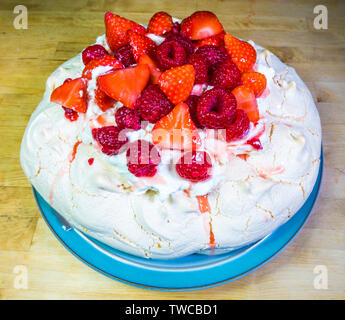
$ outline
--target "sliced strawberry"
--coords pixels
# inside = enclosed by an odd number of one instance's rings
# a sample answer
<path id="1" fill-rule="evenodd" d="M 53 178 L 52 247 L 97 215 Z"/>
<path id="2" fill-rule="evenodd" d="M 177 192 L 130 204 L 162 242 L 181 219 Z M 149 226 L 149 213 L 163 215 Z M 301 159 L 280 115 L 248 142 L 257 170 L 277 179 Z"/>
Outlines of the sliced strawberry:
<path id="1" fill-rule="evenodd" d="M 50 97 L 50 101 L 61 105 L 65 107 L 81 113 L 85 113 L 87 109 L 87 93 L 86 89 L 87 89 L 86 81 L 82 78 L 77 78 L 73 80 L 66 81 L 60 86 L 54 89 Z"/>
<path id="2" fill-rule="evenodd" d="M 243 73 L 241 77 L 242 84 L 253 89 L 255 96 L 258 97 L 262 94 L 266 87 L 267 83 L 267 81 L 265 75 L 261 73 L 257 72 L 246 72 L 248 73 Z"/>
<path id="3" fill-rule="evenodd" d="M 91 60 L 85 67 L 82 74 L 83 77 L 89 80 L 91 80 L 92 76 L 92 70 L 100 66 L 110 66 L 117 69 L 118 68 L 123 68 L 123 64 L 117 59 L 109 55 L 104 55 L 104 56 L 98 59 Z"/>
<path id="4" fill-rule="evenodd" d="M 193 66 L 187 64 L 179 67 L 172 68 L 164 72 L 159 78 L 158 83 L 161 89 L 166 95 L 173 104 L 177 104 L 186 100 L 189 96 L 193 88 L 195 80 L 195 70 Z"/>
<path id="5" fill-rule="evenodd" d="M 153 55 L 156 49 L 156 45 L 154 41 L 144 35 L 142 35 L 131 30 L 129 30 L 128 33 L 129 44 L 130 44 L 132 48 L 132 52 L 135 59 L 137 61 L 139 60 L 140 56 L 144 54 Z"/>
<path id="6" fill-rule="evenodd" d="M 172 17 L 167 13 L 165 12 L 156 12 L 152 17 L 149 22 L 147 30 L 150 34 L 151 33 L 158 35 L 162 35 L 167 32 L 168 32 L 172 29 L 173 25 Z"/>
<path id="7" fill-rule="evenodd" d="M 199 40 L 214 36 L 222 32 L 223 31 L 223 27 L 219 21 L 216 15 L 211 12 L 207 11 L 197 11 L 187 18 L 182 21 L 181 26 L 181 33 L 187 37 L 192 40 Z"/>
<path id="8" fill-rule="evenodd" d="M 200 40 L 196 41 L 195 43 L 195 47 L 198 48 L 207 45 L 220 46 L 224 46 L 224 41 L 225 31 L 222 31 L 222 32 L 216 35 Z"/>
<path id="9" fill-rule="evenodd" d="M 95 100 L 100 109 L 104 112 L 109 109 L 113 107 L 116 101 L 111 97 L 106 94 L 101 90 L 98 87 L 95 91 Z"/>
<path id="10" fill-rule="evenodd" d="M 151 74 L 151 83 L 153 84 L 157 84 L 159 78 L 162 73 L 155 63 L 147 54 L 143 54 L 139 59 L 138 64 L 146 64 L 149 66 Z"/>
<path id="11" fill-rule="evenodd" d="M 105 16 L 106 38 L 109 46 L 113 52 L 125 45 L 128 44 L 127 31 L 132 30 L 140 34 L 146 34 L 146 28 L 138 24 L 133 21 L 123 18 L 110 12 L 106 12 Z"/>
<path id="12" fill-rule="evenodd" d="M 241 72 L 246 72 L 251 70 L 254 65 L 256 61 L 256 52 L 254 47 L 250 43 L 238 39 L 227 33 L 224 37 L 225 46 L 234 63 L 235 63 Z"/>
<path id="13" fill-rule="evenodd" d="M 255 122 L 256 122 L 260 119 L 258 107 L 255 95 L 252 89 L 245 86 L 246 85 L 243 85 L 236 87 L 232 92 L 235 96 L 237 103 L 237 108 L 240 109 L 244 110 L 247 114 L 250 121 Z"/>
<path id="14" fill-rule="evenodd" d="M 191 118 L 188 105 L 184 103 L 178 103 L 171 112 L 156 122 L 153 128 L 152 133 L 152 139 L 154 143 L 163 148 L 172 149 L 187 150 L 194 149 L 198 148 L 201 144 L 201 140 L 196 127 Z"/>
<path id="15" fill-rule="evenodd" d="M 98 77 L 97 81 L 100 89 L 106 93 L 109 96 L 123 103 L 127 107 L 132 108 L 135 102 L 140 94 L 146 86 L 150 78 L 150 70 L 148 66 L 144 64 L 145 65 L 138 65 L 134 67 L 130 67 L 123 69 L 118 69 L 114 71 Z"/>

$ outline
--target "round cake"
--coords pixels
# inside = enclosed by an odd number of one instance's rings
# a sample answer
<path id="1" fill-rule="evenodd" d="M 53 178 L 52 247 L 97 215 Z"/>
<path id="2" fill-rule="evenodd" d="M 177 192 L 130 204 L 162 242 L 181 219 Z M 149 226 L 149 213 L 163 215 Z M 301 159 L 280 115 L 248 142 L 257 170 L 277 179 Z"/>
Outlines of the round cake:
<path id="1" fill-rule="evenodd" d="M 28 123 L 21 146 L 21 164 L 28 179 L 45 200 L 75 228 L 112 247 L 134 255 L 150 258 L 169 259 L 196 253 L 217 254 L 243 247 L 265 237 L 293 216 L 304 203 L 313 189 L 319 170 L 321 146 L 321 129 L 319 115 L 310 92 L 293 68 L 286 66 L 274 54 L 251 41 L 241 40 L 226 32 L 217 17 L 212 12 L 198 11 L 181 21 L 164 12 L 154 14 L 147 27 L 109 12 L 105 15 L 106 34 L 99 37 L 95 43 L 56 69 L 47 80 L 44 96 Z"/>

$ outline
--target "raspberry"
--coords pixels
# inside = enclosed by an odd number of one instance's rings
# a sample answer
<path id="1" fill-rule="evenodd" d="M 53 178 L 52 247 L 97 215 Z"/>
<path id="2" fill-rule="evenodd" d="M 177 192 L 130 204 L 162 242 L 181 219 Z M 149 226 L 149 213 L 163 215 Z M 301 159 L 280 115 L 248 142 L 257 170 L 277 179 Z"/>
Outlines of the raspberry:
<path id="1" fill-rule="evenodd" d="M 140 117 L 138 112 L 136 109 L 132 109 L 125 107 L 121 107 L 116 111 L 115 116 L 117 126 L 122 129 L 128 128 L 130 129 L 139 130 L 141 127 Z"/>
<path id="2" fill-rule="evenodd" d="M 173 105 L 162 91 L 157 84 L 151 84 L 145 89 L 135 103 L 135 107 L 138 108 L 140 116 L 144 120 L 154 123 L 167 114 L 173 109 Z"/>
<path id="3" fill-rule="evenodd" d="M 65 107 L 61 107 L 63 108 L 65 112 L 64 114 L 66 118 L 72 122 L 77 120 L 78 118 L 78 113 L 75 111 L 71 109 Z"/>
<path id="4" fill-rule="evenodd" d="M 206 60 L 209 65 L 212 66 L 229 58 L 229 56 L 225 48 L 211 45 L 206 45 L 201 47 L 195 52 L 198 54 L 202 55 Z"/>
<path id="5" fill-rule="evenodd" d="M 197 117 L 201 125 L 202 125 L 208 128 L 218 129 L 225 128 L 229 126 L 234 122 L 236 114 L 236 99 L 234 95 L 228 90 L 220 88 L 214 88 L 205 92 L 201 97 L 198 103 L 197 108 Z"/>
<path id="6" fill-rule="evenodd" d="M 190 117 L 191 115 L 192 120 L 198 129 L 199 128 L 203 128 L 203 127 L 199 122 L 197 118 L 197 105 L 200 98 L 199 96 L 194 95 L 190 95 L 186 101 L 185 102 L 189 107 Z"/>
<path id="7" fill-rule="evenodd" d="M 131 173 L 137 177 L 151 177 L 155 175 L 157 171 L 157 165 L 161 162 L 161 158 L 157 148 L 151 143 L 145 140 L 137 140 L 129 145 L 126 155 L 127 159 L 127 165 L 128 169 Z"/>
<path id="8" fill-rule="evenodd" d="M 194 47 L 192 41 L 187 38 L 176 31 L 173 26 L 173 29 L 165 35 L 167 41 L 168 40 L 175 40 L 179 42 L 185 49 L 188 57 L 194 52 Z"/>
<path id="9" fill-rule="evenodd" d="M 236 87 L 240 85 L 241 83 L 241 73 L 237 66 L 229 59 L 226 60 L 222 62 L 221 62 L 216 65 L 211 77 L 211 81 L 210 84 L 214 86 L 226 89 L 231 89 Z"/>
<path id="10" fill-rule="evenodd" d="M 125 134 L 125 130 L 120 129 L 119 127 L 111 126 L 107 126 L 105 127 L 92 129 L 92 135 L 95 140 L 101 145 L 103 153 L 109 155 L 115 155 L 123 151 L 122 148 L 128 141 L 128 139 Z"/>
<path id="11" fill-rule="evenodd" d="M 188 63 L 192 65 L 193 65 L 196 74 L 195 77 L 195 84 L 203 84 L 207 82 L 208 76 L 208 64 L 206 60 L 202 55 L 194 54 L 189 58 L 189 59 Z"/>
<path id="12" fill-rule="evenodd" d="M 184 47 L 179 41 L 175 40 L 167 40 L 157 47 L 156 58 L 159 66 L 162 71 L 185 64 L 187 60 L 187 53 Z"/>
<path id="13" fill-rule="evenodd" d="M 173 26 L 171 30 L 172 33 L 177 34 L 180 32 L 180 24 L 178 22 L 174 22 L 176 23 L 173 23 Z"/>
<path id="14" fill-rule="evenodd" d="M 121 47 L 114 53 L 114 57 L 121 61 L 124 66 L 127 67 L 136 63 L 136 62 L 133 55 L 131 47 L 129 44 L 128 44 Z"/>
<path id="15" fill-rule="evenodd" d="M 82 52 L 82 58 L 84 65 L 87 65 L 91 60 L 98 59 L 102 57 L 108 53 L 104 47 L 100 45 L 96 44 L 88 47 Z"/>
<path id="16" fill-rule="evenodd" d="M 248 135 L 250 127 L 250 122 L 248 117 L 245 111 L 238 109 L 236 111 L 236 118 L 234 123 L 226 129 L 226 141 L 229 142 L 238 140 L 243 138 Z"/>
<path id="17" fill-rule="evenodd" d="M 195 151 L 190 151 L 184 154 L 176 165 L 176 170 L 179 176 L 183 178 L 192 182 L 198 182 L 203 181 L 209 179 L 211 175 L 212 165 L 211 159 L 208 153 L 204 151 L 197 151 L 193 150 Z"/>

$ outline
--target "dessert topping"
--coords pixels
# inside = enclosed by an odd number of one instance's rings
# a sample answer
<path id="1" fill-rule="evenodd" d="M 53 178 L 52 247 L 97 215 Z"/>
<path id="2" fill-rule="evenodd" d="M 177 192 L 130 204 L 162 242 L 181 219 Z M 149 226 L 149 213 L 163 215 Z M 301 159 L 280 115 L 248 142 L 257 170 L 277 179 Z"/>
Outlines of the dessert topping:
<path id="1" fill-rule="evenodd" d="M 114 52 L 121 47 L 129 43 L 127 35 L 127 30 L 132 30 L 140 34 L 146 34 L 146 28 L 138 24 L 133 21 L 129 20 L 114 14 L 110 12 L 105 13 L 105 18 L 106 36 L 107 42 L 112 51 Z"/>
<path id="2" fill-rule="evenodd" d="M 115 52 L 114 53 L 114 57 L 121 61 L 124 66 L 124 67 L 128 67 L 131 65 L 135 64 L 136 61 L 135 60 L 132 52 L 132 48 L 131 45 L 128 44 L 121 47 Z"/>
<path id="3" fill-rule="evenodd" d="M 265 75 L 261 73 L 257 72 L 246 72 L 248 73 L 243 73 L 241 78 L 243 85 L 252 88 L 256 97 L 259 97 L 264 91 L 266 87 L 267 83 L 267 81 Z"/>
<path id="4" fill-rule="evenodd" d="M 226 128 L 226 141 L 229 142 L 241 139 L 248 135 L 250 127 L 250 122 L 246 112 L 240 109 L 236 109 L 236 118 L 234 123 L 230 126 Z"/>
<path id="5" fill-rule="evenodd" d="M 82 54 L 82 58 L 84 65 L 86 65 L 92 60 L 102 58 L 103 56 L 108 54 L 107 50 L 102 46 L 98 44 L 94 44 L 96 45 L 92 45 L 83 50 Z"/>
<path id="6" fill-rule="evenodd" d="M 234 62 L 240 70 L 242 72 L 246 72 L 251 70 L 254 65 L 256 61 L 256 52 L 253 46 L 249 43 L 238 39 L 229 34 L 225 34 L 224 39 L 225 45 L 228 52 Z"/>
<path id="7" fill-rule="evenodd" d="M 250 121 L 255 122 L 256 122 L 260 119 L 258 107 L 255 95 L 252 89 L 247 87 L 243 85 L 236 87 L 232 92 L 236 98 L 237 104 L 237 108 L 240 109 L 244 110 L 247 114 Z"/>
<path id="8" fill-rule="evenodd" d="M 185 153 L 180 159 L 176 166 L 176 171 L 180 177 L 181 177 L 192 182 L 198 182 L 207 180 L 211 177 L 212 165 L 211 159 L 208 153 L 204 151 L 197 151 L 193 150 Z"/>
<path id="9" fill-rule="evenodd" d="M 131 173 L 137 177 L 151 177 L 155 175 L 157 171 L 157 165 L 161 162 L 161 158 L 158 149 L 151 143 L 145 140 L 137 140 L 129 145 L 126 155 L 127 161 L 127 165 L 128 169 Z"/>
<path id="10" fill-rule="evenodd" d="M 91 80 L 92 76 L 92 70 L 93 70 L 98 67 L 103 66 L 110 66 L 117 69 L 119 68 L 123 68 L 123 64 L 117 59 L 107 54 L 102 57 L 98 59 L 91 60 L 85 67 L 82 74 L 83 77 L 89 80 Z"/>
<path id="11" fill-rule="evenodd" d="M 207 11 L 197 11 L 190 16 L 183 20 L 181 24 L 181 33 L 187 37 L 192 40 L 198 40 L 207 38 L 218 34 L 223 31 L 223 27 L 214 13 Z"/>
<path id="12" fill-rule="evenodd" d="M 162 35 L 170 31 L 173 27 L 173 23 L 172 18 L 168 13 L 164 12 L 156 12 L 152 17 L 149 22 L 147 30 L 150 34 L 151 33 L 158 35 Z"/>
<path id="13" fill-rule="evenodd" d="M 106 94 L 101 90 L 98 88 L 96 89 L 95 90 L 95 101 L 101 110 L 104 112 L 109 109 L 113 107 L 116 101 L 112 98 Z"/>
<path id="14" fill-rule="evenodd" d="M 173 104 L 169 100 L 157 84 L 151 84 L 145 88 L 140 96 L 136 101 L 135 106 L 138 110 L 142 119 L 148 121 L 152 123 L 156 122 L 164 116 L 168 114 L 173 108 Z"/>
<path id="15" fill-rule="evenodd" d="M 225 128 L 229 126 L 234 122 L 236 114 L 236 99 L 234 95 L 229 90 L 220 88 L 214 88 L 207 91 L 201 96 L 197 106 L 197 117 L 201 125 L 202 125 L 208 128 L 216 129 L 220 129 Z"/>
<path id="16" fill-rule="evenodd" d="M 122 130 L 121 128 L 113 126 L 105 126 L 107 127 L 96 128 L 92 129 L 92 134 L 93 138 L 97 141 L 100 146 L 103 153 L 109 155 L 115 155 L 119 153 L 124 151 L 124 148 L 122 148 L 128 141 L 125 130 Z"/>
<path id="17" fill-rule="evenodd" d="M 50 97 L 50 101 L 61 105 L 65 107 L 81 113 L 85 113 L 87 109 L 86 89 L 87 87 L 86 81 L 82 78 L 77 78 L 69 81 L 66 81 L 60 86 L 54 89 Z"/>
<path id="18" fill-rule="evenodd" d="M 127 129 L 139 130 L 141 127 L 141 123 L 139 114 L 137 110 L 135 109 L 131 109 L 126 107 L 122 107 L 117 110 L 115 114 L 116 125 L 122 129 L 129 128 Z"/>
<path id="19" fill-rule="evenodd" d="M 150 56 L 155 54 L 156 49 L 156 45 L 154 41 L 144 35 L 143 35 L 129 29 L 128 34 L 129 44 L 130 44 L 132 48 L 132 52 L 135 60 L 138 61 L 141 55 L 146 54 Z"/>
<path id="20" fill-rule="evenodd" d="M 130 67 L 123 69 L 118 69 L 114 71 L 98 77 L 97 81 L 99 88 L 112 98 L 117 100 L 124 104 L 126 107 L 133 108 L 135 102 L 140 94 L 146 86 L 149 80 L 150 76 L 150 70 L 148 66 L 144 64 L 145 65 L 138 65 L 134 67 Z"/>
<path id="21" fill-rule="evenodd" d="M 179 103 L 181 104 L 176 105 L 172 111 L 164 117 L 157 122 L 153 128 L 152 133 L 152 139 L 155 144 L 163 148 L 184 150 L 189 149 L 195 149 L 200 146 L 201 140 L 196 127 L 191 118 L 188 105 L 184 103 Z"/>
<path id="22" fill-rule="evenodd" d="M 164 72 L 160 77 L 158 81 L 159 85 L 161 89 L 166 95 L 173 104 L 177 104 L 187 99 L 191 92 L 194 84 L 195 78 L 195 71 L 193 66 L 188 64 L 182 66 L 170 69 Z"/>

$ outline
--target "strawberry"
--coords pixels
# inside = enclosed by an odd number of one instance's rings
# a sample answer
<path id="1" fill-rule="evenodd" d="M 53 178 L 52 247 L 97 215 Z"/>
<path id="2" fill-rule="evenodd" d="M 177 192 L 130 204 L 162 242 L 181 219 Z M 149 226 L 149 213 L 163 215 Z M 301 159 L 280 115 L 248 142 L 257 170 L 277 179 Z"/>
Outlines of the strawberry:
<path id="1" fill-rule="evenodd" d="M 182 21 L 181 26 L 181 33 L 187 37 L 192 40 L 199 40 L 214 36 L 222 32 L 223 31 L 223 27 L 219 21 L 216 15 L 211 12 L 207 11 L 197 11 L 187 18 Z"/>
<path id="2" fill-rule="evenodd" d="M 125 19 L 108 11 L 105 15 L 106 38 L 109 46 L 113 52 L 125 45 L 128 44 L 127 31 L 132 30 L 140 34 L 146 34 L 146 28 L 138 24 L 133 21 Z"/>
<path id="3" fill-rule="evenodd" d="M 144 35 L 142 35 L 131 30 L 129 30 L 128 33 L 129 44 L 131 44 L 133 56 L 137 62 L 141 55 L 146 54 L 150 55 L 154 54 L 156 47 L 156 45 L 154 41 Z"/>
<path id="4" fill-rule="evenodd" d="M 260 119 L 258 107 L 255 95 L 252 89 L 244 85 L 241 85 L 232 90 L 237 102 L 237 108 L 245 111 L 250 121 L 255 122 L 256 122 Z"/>
<path id="5" fill-rule="evenodd" d="M 197 48 L 207 45 L 220 46 L 224 46 L 224 37 L 225 33 L 223 30 L 222 32 L 216 35 L 200 40 L 196 41 L 194 45 Z"/>
<path id="6" fill-rule="evenodd" d="M 179 67 L 172 68 L 164 72 L 160 77 L 158 81 L 160 88 L 166 95 L 173 104 L 177 104 L 186 100 L 189 96 L 192 90 L 194 84 L 195 78 L 195 68 L 191 65 L 187 64 Z"/>
<path id="7" fill-rule="evenodd" d="M 85 67 L 81 76 L 89 80 L 91 80 L 92 76 L 92 70 L 100 66 L 110 66 L 116 68 L 123 68 L 123 64 L 117 59 L 107 54 L 102 57 L 98 59 L 91 60 Z"/>
<path id="8" fill-rule="evenodd" d="M 172 17 L 167 13 L 165 12 L 156 12 L 152 17 L 149 22 L 148 27 L 147 29 L 148 33 L 152 33 L 158 35 L 162 35 L 167 32 L 168 32 L 172 29 L 173 25 Z"/>
<path id="9" fill-rule="evenodd" d="M 95 91 L 95 100 L 100 109 L 104 112 L 109 109 L 113 107 L 115 102 L 116 102 L 115 100 L 107 95 L 101 90 L 98 87 Z"/>
<path id="10" fill-rule="evenodd" d="M 245 41 L 240 40 L 236 38 L 229 34 L 226 34 L 224 37 L 225 46 L 234 63 L 235 63 L 241 72 L 246 72 L 252 69 L 256 61 L 256 53 L 255 49 L 252 45 Z"/>
<path id="11" fill-rule="evenodd" d="M 81 113 L 85 113 L 87 109 L 87 90 L 86 92 L 87 86 L 86 81 L 82 78 L 77 78 L 73 80 L 66 81 L 59 87 L 55 88 L 50 97 L 50 101 L 61 105 L 65 107 Z"/>
<path id="12" fill-rule="evenodd" d="M 155 63 L 147 54 L 143 54 L 139 59 L 138 64 L 146 64 L 149 66 L 151 74 L 151 83 L 153 84 L 157 84 L 159 78 L 162 73 Z"/>
<path id="13" fill-rule="evenodd" d="M 248 87 L 252 88 L 256 97 L 258 97 L 262 94 L 266 87 L 267 83 L 267 81 L 265 75 L 261 73 L 257 72 L 246 72 L 248 73 L 243 73 L 241 77 L 242 84 Z"/>
<path id="14" fill-rule="evenodd" d="M 150 76 L 150 68 L 146 65 L 136 65 L 138 66 L 114 70 L 114 71 L 98 77 L 97 81 L 99 88 L 103 91 L 109 96 L 119 101 L 129 108 L 134 108 L 134 104 L 140 94 L 146 86 L 149 80 Z"/>
<path id="15" fill-rule="evenodd" d="M 152 130 L 152 137 L 153 143 L 163 148 L 176 149 L 182 150 L 195 149 L 201 145 L 201 140 L 196 127 L 191 118 L 188 105 L 184 103 L 180 103 L 175 106 L 173 110 L 165 116 L 156 122 Z"/>

